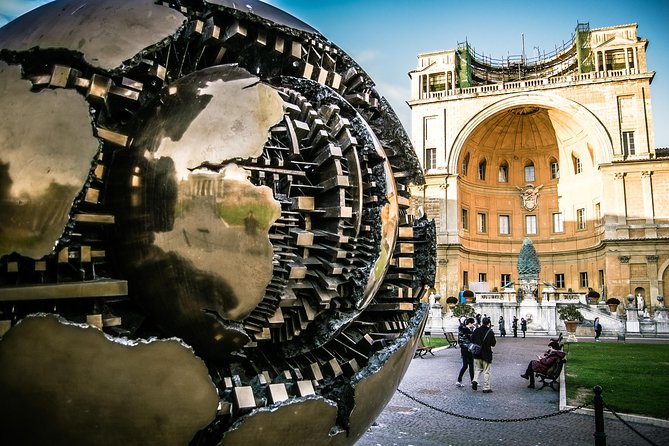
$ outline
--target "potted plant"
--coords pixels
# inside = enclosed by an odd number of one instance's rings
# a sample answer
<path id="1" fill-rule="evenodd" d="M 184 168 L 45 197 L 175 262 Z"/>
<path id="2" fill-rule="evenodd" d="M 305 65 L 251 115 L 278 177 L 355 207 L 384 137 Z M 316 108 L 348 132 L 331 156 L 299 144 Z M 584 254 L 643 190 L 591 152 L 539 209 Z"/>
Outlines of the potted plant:
<path id="1" fill-rule="evenodd" d="M 591 305 L 595 305 L 599 302 L 600 294 L 596 291 L 595 291 L 591 288 L 589 288 L 586 296 L 589 304 Z"/>
<path id="2" fill-rule="evenodd" d="M 446 300 L 447 305 L 449 309 L 453 310 L 453 309 L 458 302 L 458 300 L 457 298 L 453 296 L 449 296 Z"/>
<path id="3" fill-rule="evenodd" d="M 615 313 L 617 310 L 619 303 L 620 305 L 620 300 L 616 298 L 612 297 L 606 300 L 606 304 L 607 304 L 611 313 Z"/>
<path id="4" fill-rule="evenodd" d="M 470 290 L 465 290 L 463 294 L 463 295 L 465 298 L 467 303 L 472 303 L 474 299 L 474 292 Z"/>
<path id="5" fill-rule="evenodd" d="M 463 317 L 475 317 L 476 313 L 473 307 L 467 304 L 458 303 L 453 307 L 452 312 L 453 316 L 458 318 Z"/>
<path id="6" fill-rule="evenodd" d="M 573 335 L 579 322 L 583 321 L 584 318 L 578 308 L 575 304 L 569 304 L 558 309 L 559 318 L 564 321 L 567 332 Z"/>

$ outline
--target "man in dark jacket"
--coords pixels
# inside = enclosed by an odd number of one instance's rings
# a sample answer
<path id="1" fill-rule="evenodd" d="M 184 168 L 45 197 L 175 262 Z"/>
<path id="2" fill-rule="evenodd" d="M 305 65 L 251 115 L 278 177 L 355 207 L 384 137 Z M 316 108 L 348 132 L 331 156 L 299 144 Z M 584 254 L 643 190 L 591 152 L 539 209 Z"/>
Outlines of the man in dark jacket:
<path id="1" fill-rule="evenodd" d="M 472 343 L 480 345 L 481 349 L 479 353 L 474 355 L 475 374 L 472 383 L 472 389 L 477 391 L 479 375 L 483 373 L 484 380 L 483 387 L 483 393 L 492 393 L 490 381 L 490 370 L 493 356 L 492 347 L 496 345 L 496 340 L 492 329 L 490 328 L 491 322 L 490 318 L 486 317 L 482 319 L 481 326 L 476 329 L 472 336 Z"/>
<path id="2" fill-rule="evenodd" d="M 525 373 L 520 376 L 525 379 L 529 379 L 530 382 L 528 386 L 530 388 L 535 388 L 535 373 L 545 373 L 560 359 L 565 358 L 565 353 L 561 351 L 561 345 L 556 341 L 551 341 L 549 344 L 549 349 L 543 357 L 530 361 Z"/>

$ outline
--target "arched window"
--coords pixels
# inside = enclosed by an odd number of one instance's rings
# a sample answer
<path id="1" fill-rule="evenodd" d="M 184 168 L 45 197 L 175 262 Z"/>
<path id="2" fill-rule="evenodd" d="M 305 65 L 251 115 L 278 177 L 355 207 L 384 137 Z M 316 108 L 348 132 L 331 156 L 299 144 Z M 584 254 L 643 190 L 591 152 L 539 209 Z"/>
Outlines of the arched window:
<path id="1" fill-rule="evenodd" d="M 485 182 L 486 176 L 487 160 L 483 159 L 479 162 L 478 169 L 478 179 Z"/>
<path id="2" fill-rule="evenodd" d="M 553 157 L 551 157 L 549 161 L 551 177 L 551 179 L 559 179 L 559 165 L 557 160 Z"/>
<path id="3" fill-rule="evenodd" d="M 498 182 L 502 183 L 506 183 L 509 182 L 509 169 L 508 162 L 504 160 L 500 164 L 498 172 Z"/>
<path id="4" fill-rule="evenodd" d="M 527 183 L 534 182 L 535 180 L 535 167 L 533 162 L 531 161 L 527 161 L 524 168 L 524 174 L 525 182 Z"/>
<path id="5" fill-rule="evenodd" d="M 461 168 L 461 175 L 466 177 L 468 168 L 469 160 L 469 154 L 467 153 L 464 158 Z"/>

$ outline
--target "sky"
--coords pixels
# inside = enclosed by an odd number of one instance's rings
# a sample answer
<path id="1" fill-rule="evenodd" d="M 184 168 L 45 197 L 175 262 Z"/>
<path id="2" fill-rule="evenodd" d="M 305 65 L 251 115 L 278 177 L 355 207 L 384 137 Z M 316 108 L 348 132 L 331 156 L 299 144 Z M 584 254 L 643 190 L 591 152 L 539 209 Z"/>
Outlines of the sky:
<path id="1" fill-rule="evenodd" d="M 416 67 L 419 53 L 457 48 L 458 42 L 468 41 L 477 51 L 498 59 L 521 53 L 523 36 L 526 56 L 531 57 L 538 51 L 547 53 L 571 38 L 577 23 L 589 23 L 591 28 L 637 23 L 639 36 L 650 41 L 647 51 L 647 69 L 657 72 L 651 85 L 651 99 L 654 122 L 656 147 L 669 147 L 669 20 L 669 0 L 629 0 L 623 1 L 581 0 L 577 1 L 513 0 L 500 1 L 482 0 L 471 2 L 445 0 L 266 0 L 266 2 L 284 10 L 316 29 L 326 38 L 348 53 L 367 73 L 375 81 L 377 91 L 388 100 L 406 128 L 410 133 L 410 110 L 406 102 L 410 97 L 410 80 L 407 73 Z M 0 0 L 0 25 L 26 11 L 47 2 L 43 0 Z"/>

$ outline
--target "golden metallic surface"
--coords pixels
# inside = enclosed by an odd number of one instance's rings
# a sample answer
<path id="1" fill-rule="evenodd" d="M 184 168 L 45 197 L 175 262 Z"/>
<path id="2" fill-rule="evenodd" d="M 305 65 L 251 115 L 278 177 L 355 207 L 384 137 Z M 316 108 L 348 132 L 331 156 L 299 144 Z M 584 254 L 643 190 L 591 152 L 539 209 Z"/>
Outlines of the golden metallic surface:
<path id="1" fill-rule="evenodd" d="M 155 2 L 151 0 L 56 1 L 0 29 L 0 109 L 10 116 L 0 123 L 0 395 L 0 443 L 8 431 L 21 444 L 188 444 L 195 446 L 292 443 L 346 445 L 357 441 L 390 399 L 410 361 L 428 309 L 418 301 L 434 281 L 435 222 L 410 216 L 409 182 L 422 183 L 421 169 L 398 119 L 361 67 L 331 42 L 294 17 L 260 1 Z M 68 321 L 40 313 L 58 313 Z"/>
<path id="2" fill-rule="evenodd" d="M 92 160 L 98 149 L 99 141 L 92 136 L 88 106 L 83 98 L 73 91 L 63 90 L 46 90 L 38 94 L 31 92 L 31 83 L 21 79 L 21 68 L 0 61 L 0 110 L 2 114 L 0 121 L 0 257 L 14 252 L 37 259 L 51 253 L 68 220 L 72 204 L 88 177 Z"/>
<path id="3" fill-rule="evenodd" d="M 242 69 L 225 65 L 201 70 L 172 83 L 144 113 L 129 153 L 129 166 L 112 164 L 111 170 L 134 172 L 121 187 L 131 191 L 127 201 L 117 201 L 116 214 L 126 214 L 116 220 L 122 232 L 135 235 L 122 240 L 118 250 L 127 263 L 128 273 L 152 284 L 136 296 L 144 308 L 170 332 L 182 337 L 197 348 L 209 352 L 219 350 L 218 356 L 240 347 L 249 340 L 246 334 L 222 321 L 243 321 L 262 299 L 273 272 L 273 253 L 267 232 L 280 215 L 280 206 L 269 187 L 253 185 L 248 178 L 250 173 L 230 160 L 254 158 L 261 155 L 271 127 L 283 119 L 283 102 L 276 91 Z M 147 226 L 137 226 L 133 216 L 153 215 Z"/>
<path id="4" fill-rule="evenodd" d="M 367 131 L 371 137 L 374 149 L 379 157 L 384 160 L 383 165 L 383 179 L 385 183 L 385 196 L 387 203 L 383 205 L 380 212 L 381 226 L 381 236 L 379 254 L 372 267 L 363 296 L 362 300 L 356 303 L 356 308 L 365 308 L 371 301 L 381 285 L 384 276 L 388 269 L 389 263 L 394 251 L 398 235 L 399 219 L 399 209 L 397 195 L 397 188 L 391 166 L 378 139 L 367 123 L 361 119 Z"/>
<path id="5" fill-rule="evenodd" d="M 0 415 L 3 444 L 95 445 L 104 444 L 156 446 L 187 444 L 197 431 L 214 420 L 219 398 L 206 366 L 191 350 L 174 339 L 124 345 L 109 339 L 99 330 L 61 322 L 55 316 L 38 316 L 24 319 L 4 336 L 0 345 L 0 387 L 3 393 Z"/>
<path id="6" fill-rule="evenodd" d="M 8 287 L 0 287 L 0 302 L 5 301 L 16 301 L 42 299 L 46 300 L 53 299 L 63 299 L 93 297 L 126 296 L 128 292 L 128 283 L 124 280 L 103 279 L 94 281 L 65 283 L 59 284 L 28 285 Z"/>
<path id="7" fill-rule="evenodd" d="M 36 46 L 43 48 L 75 48 L 84 55 L 85 60 L 92 65 L 107 69 L 115 68 L 147 47 L 173 34 L 185 22 L 185 17 L 177 11 L 157 5 L 153 0 L 134 0 L 130 2 L 122 0 L 100 0 L 84 2 L 77 0 L 63 0 L 48 3 L 27 13 L 15 20 L 0 28 L 0 47 L 17 51 L 24 51 Z M 105 13 L 110 10 L 114 10 L 113 14 Z"/>

